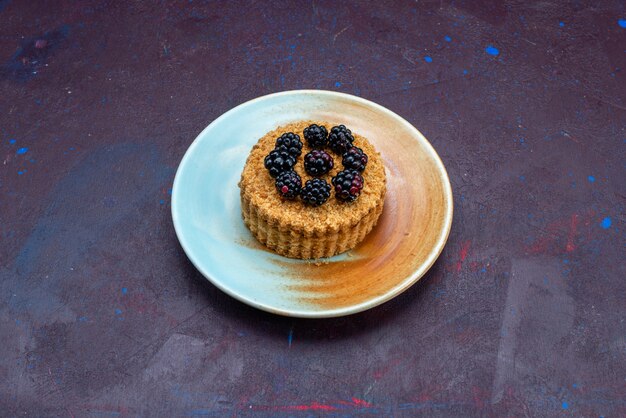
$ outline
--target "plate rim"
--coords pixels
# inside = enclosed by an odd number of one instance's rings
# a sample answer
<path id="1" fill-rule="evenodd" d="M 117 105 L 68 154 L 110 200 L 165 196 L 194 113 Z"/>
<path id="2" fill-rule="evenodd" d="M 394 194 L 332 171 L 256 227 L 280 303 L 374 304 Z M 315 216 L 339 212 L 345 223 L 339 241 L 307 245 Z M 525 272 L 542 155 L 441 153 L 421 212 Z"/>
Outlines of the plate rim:
<path id="1" fill-rule="evenodd" d="M 453 220 L 454 204 L 451 183 L 446 169 L 440 157 L 428 139 L 415 127 L 400 115 L 370 100 L 349 94 L 327 90 L 304 89 L 277 92 L 257 97 L 242 103 L 221 114 L 206 126 L 195 138 L 185 152 L 178 165 L 172 186 L 171 205 L 171 213 L 176 236 L 187 257 L 198 271 L 212 284 L 223 292 L 239 301 L 256 308 L 271 313 L 289 317 L 310 318 L 326 318 L 339 317 L 358 313 L 378 306 L 398 296 L 419 281 L 433 265 L 441 254 L 449 237 Z M 444 215 L 444 223 L 437 240 L 425 261 L 409 276 L 389 291 L 383 294 L 359 303 L 340 308 L 317 310 L 286 310 L 262 303 L 233 291 L 222 285 L 220 281 L 207 272 L 192 255 L 184 236 L 177 211 L 178 203 L 177 193 L 184 169 L 201 139 L 215 125 L 242 107 L 279 96 L 291 96 L 314 95 L 341 98 L 358 102 L 366 106 L 372 107 L 396 120 L 421 139 L 430 157 L 432 157 L 438 170 L 438 177 L 443 181 L 444 201 L 449 203 Z"/>

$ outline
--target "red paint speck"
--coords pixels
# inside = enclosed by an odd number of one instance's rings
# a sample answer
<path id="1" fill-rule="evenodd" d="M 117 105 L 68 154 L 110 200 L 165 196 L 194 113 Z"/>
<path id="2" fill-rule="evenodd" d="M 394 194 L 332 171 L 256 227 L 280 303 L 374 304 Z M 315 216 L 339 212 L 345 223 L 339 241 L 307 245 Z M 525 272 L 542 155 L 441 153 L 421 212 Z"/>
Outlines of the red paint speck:
<path id="1" fill-rule="evenodd" d="M 281 189 L 282 194 L 283 193 L 287 193 L 289 190 L 288 186 L 284 185 L 283 185 Z"/>
<path id="2" fill-rule="evenodd" d="M 308 411 L 306 410 L 323 411 L 335 411 L 338 409 L 331 405 L 324 404 L 320 404 L 316 402 L 314 402 L 308 405 L 298 405 L 286 406 L 285 409 L 287 410 Z"/>
<path id="3" fill-rule="evenodd" d="M 332 405 L 326 404 L 322 404 L 317 402 L 313 402 L 309 404 L 291 405 L 266 406 L 264 405 L 251 405 L 250 409 L 254 410 L 267 411 L 336 411 L 339 409 Z"/>
<path id="4" fill-rule="evenodd" d="M 365 408 L 373 408 L 372 404 L 364 400 L 352 396 L 351 401 L 336 401 L 331 404 L 327 403 L 319 403 L 314 401 L 309 404 L 289 405 L 250 405 L 250 409 L 260 411 L 336 411 L 348 409 Z"/>
<path id="5" fill-rule="evenodd" d="M 462 266 L 462 264 L 467 257 L 471 243 L 470 241 L 466 241 L 462 243 L 459 255 L 459 260 L 456 265 L 456 271 L 460 273 Z"/>
<path id="6" fill-rule="evenodd" d="M 576 250 L 576 241 L 581 239 L 582 232 L 586 232 L 587 239 L 590 237 L 591 231 L 589 227 L 590 223 L 596 213 L 591 210 L 580 214 L 572 214 L 565 218 L 557 219 L 540 228 L 540 234 L 531 245 L 526 246 L 525 251 L 529 254 L 558 254 L 564 251 L 570 253 Z M 584 231 L 580 231 L 581 225 Z"/>
<path id="7" fill-rule="evenodd" d="M 576 236 L 577 228 L 579 222 L 579 218 L 577 214 L 572 214 L 570 222 L 570 226 L 568 236 L 566 247 L 566 252 L 570 252 L 574 251 L 576 247 L 575 248 L 574 240 Z"/>
<path id="8" fill-rule="evenodd" d="M 355 406 L 367 408 L 371 408 L 372 406 L 372 404 L 364 400 L 354 397 L 353 396 L 352 401 Z"/>

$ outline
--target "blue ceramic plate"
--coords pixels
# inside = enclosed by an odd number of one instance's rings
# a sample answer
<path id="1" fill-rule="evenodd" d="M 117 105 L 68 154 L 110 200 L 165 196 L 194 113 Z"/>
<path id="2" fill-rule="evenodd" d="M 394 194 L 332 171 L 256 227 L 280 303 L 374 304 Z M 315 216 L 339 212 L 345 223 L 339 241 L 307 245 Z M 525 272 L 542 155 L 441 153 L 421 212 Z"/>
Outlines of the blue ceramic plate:
<path id="1" fill-rule="evenodd" d="M 353 96 L 327 91 L 303 90 L 277 93 L 255 99 L 238 106 L 219 117 L 200 133 L 183 157 L 175 177 L 172 195 L 172 216 L 178 238 L 189 259 L 203 275 L 222 291 L 247 304 L 277 314 L 299 317 L 335 317 L 363 311 L 387 301 L 408 288 L 424 275 L 443 249 L 452 221 L 452 194 L 445 168 L 431 145 L 412 125 L 394 113 L 372 102 Z M 299 119 L 346 125 L 355 132 L 366 137 L 381 153 L 387 171 L 388 187 L 383 216 L 364 244 L 353 251 L 325 260 L 322 265 L 314 265 L 307 261 L 290 259 L 277 255 L 257 244 L 242 221 L 238 182 L 247 157 L 252 147 L 266 132 Z"/>

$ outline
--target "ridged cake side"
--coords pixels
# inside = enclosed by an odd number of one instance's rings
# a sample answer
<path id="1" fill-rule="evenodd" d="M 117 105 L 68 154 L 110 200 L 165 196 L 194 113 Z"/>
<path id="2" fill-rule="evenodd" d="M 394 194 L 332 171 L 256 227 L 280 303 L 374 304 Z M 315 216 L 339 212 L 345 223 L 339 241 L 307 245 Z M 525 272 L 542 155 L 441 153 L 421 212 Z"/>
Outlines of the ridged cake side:
<path id="1" fill-rule="evenodd" d="M 242 192 L 241 201 L 243 218 L 245 223 L 257 240 L 279 254 L 290 258 L 313 259 L 333 256 L 352 249 L 363 240 L 376 224 L 382 212 L 384 204 L 384 194 L 374 209 L 364 216 L 360 222 L 355 225 L 347 225 L 337 231 L 328 231 L 313 235 L 306 231 L 293 229 L 286 225 L 263 216 Z"/>

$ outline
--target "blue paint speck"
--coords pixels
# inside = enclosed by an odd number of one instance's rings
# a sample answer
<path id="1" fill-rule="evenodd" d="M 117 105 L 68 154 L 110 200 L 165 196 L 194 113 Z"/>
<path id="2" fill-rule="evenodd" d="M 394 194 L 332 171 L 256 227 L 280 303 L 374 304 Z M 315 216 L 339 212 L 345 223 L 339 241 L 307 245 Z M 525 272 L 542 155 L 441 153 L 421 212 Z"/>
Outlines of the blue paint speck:
<path id="1" fill-rule="evenodd" d="M 452 38 L 448 36 L 445 36 L 444 39 L 446 42 L 451 42 Z"/>
<path id="2" fill-rule="evenodd" d="M 595 177 L 591 175 L 589 176 L 588 177 L 588 181 L 592 183 L 595 182 Z"/>
<path id="3" fill-rule="evenodd" d="M 162 205 L 166 202 L 165 201 L 164 199 L 160 199 L 159 203 Z"/>
<path id="4" fill-rule="evenodd" d="M 172 189 L 170 189 L 172 188 L 168 189 L 168 194 L 171 195 L 172 195 Z"/>
<path id="5" fill-rule="evenodd" d="M 559 21 L 559 25 L 560 27 L 564 27 L 565 25 L 565 23 L 561 21 L 560 23 Z"/>
<path id="6" fill-rule="evenodd" d="M 626 28 L 626 19 L 619 19 L 618 21 L 618 25 L 621 27 Z"/>
<path id="7" fill-rule="evenodd" d="M 520 175 L 519 177 L 520 181 L 525 181 L 525 176 L 524 175 Z"/>
<path id="8" fill-rule="evenodd" d="M 573 384 L 572 385 L 573 388 L 577 388 L 579 386 L 575 383 Z"/>
<path id="9" fill-rule="evenodd" d="M 293 328 L 291 328 L 289 332 L 288 339 L 288 343 L 289 347 L 291 347 L 293 338 Z"/>
<path id="10" fill-rule="evenodd" d="M 561 408 L 565 410 L 568 409 L 569 406 L 567 402 L 563 401 L 561 406 L 563 407 Z"/>
<path id="11" fill-rule="evenodd" d="M 602 220 L 601 225 L 603 229 L 607 229 L 611 227 L 612 223 L 612 221 L 610 217 L 606 217 Z"/>
<path id="12" fill-rule="evenodd" d="M 493 56 L 498 56 L 500 52 L 496 47 L 490 45 L 485 48 L 485 52 Z"/>
<path id="13" fill-rule="evenodd" d="M 432 57 L 428 56 L 425 56 L 424 58 L 425 62 L 430 63 L 433 61 Z"/>
<path id="14" fill-rule="evenodd" d="M 20 170 L 19 172 L 18 170 L 18 175 L 21 175 L 27 172 L 27 170 Z"/>
<path id="15" fill-rule="evenodd" d="M 28 151 L 28 148 L 26 147 L 21 147 L 23 148 L 19 148 L 16 153 L 19 155 L 24 154 Z"/>
<path id="16" fill-rule="evenodd" d="M 122 294 L 127 294 L 128 290 L 126 287 L 123 287 L 121 290 Z"/>
<path id="17" fill-rule="evenodd" d="M 463 72 L 464 75 L 468 74 L 468 70 L 464 69 Z"/>
<path id="18" fill-rule="evenodd" d="M 335 87 L 341 87 L 342 83 L 341 85 L 341 82 L 337 81 L 336 83 L 335 81 Z"/>
<path id="19" fill-rule="evenodd" d="M 77 319 L 81 322 L 86 322 L 88 319 L 88 317 L 86 316 L 82 316 Z"/>
<path id="20" fill-rule="evenodd" d="M 11 144 L 15 144 L 16 142 L 16 140 L 14 139 L 10 139 L 9 142 Z"/>
<path id="21" fill-rule="evenodd" d="M 116 309 L 115 312 L 116 315 L 120 315 L 122 314 L 122 310 L 118 309 Z"/>

